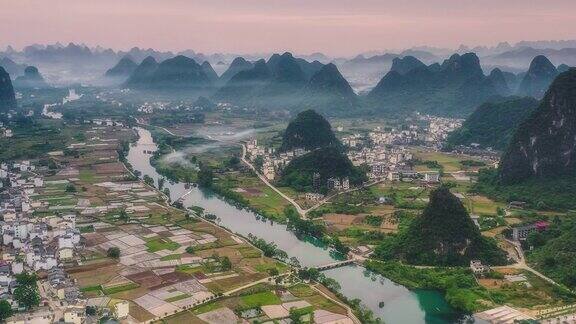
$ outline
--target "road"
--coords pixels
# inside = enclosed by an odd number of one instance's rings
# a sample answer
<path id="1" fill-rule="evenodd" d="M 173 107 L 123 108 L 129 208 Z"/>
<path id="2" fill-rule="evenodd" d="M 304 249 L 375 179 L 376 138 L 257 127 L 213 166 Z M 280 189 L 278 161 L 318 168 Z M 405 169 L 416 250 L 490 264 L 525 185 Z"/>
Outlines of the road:
<path id="1" fill-rule="evenodd" d="M 256 173 L 260 180 L 286 200 L 292 204 L 300 215 L 304 218 L 306 218 L 307 209 L 305 210 L 297 203 L 291 198 L 279 190 L 274 186 L 262 175 L 258 171 L 250 162 L 246 160 L 245 155 L 246 157 L 246 149 L 245 145 L 242 145 L 242 152 L 241 161 L 245 164 L 252 170 Z"/>
<path id="2" fill-rule="evenodd" d="M 365 184 L 360 187 L 352 188 L 344 191 L 340 191 L 332 194 L 324 198 L 320 201 L 308 209 L 304 209 L 295 201 L 293 199 L 282 192 L 267 180 L 265 176 L 259 173 L 257 169 L 246 159 L 246 147 L 242 143 L 242 152 L 241 161 L 254 171 L 261 181 L 267 185 L 270 188 L 276 192 L 282 197 L 293 205 L 302 218 L 307 219 L 307 213 L 318 208 L 336 196 L 356 191 L 383 182 L 385 179 L 378 180 Z"/>

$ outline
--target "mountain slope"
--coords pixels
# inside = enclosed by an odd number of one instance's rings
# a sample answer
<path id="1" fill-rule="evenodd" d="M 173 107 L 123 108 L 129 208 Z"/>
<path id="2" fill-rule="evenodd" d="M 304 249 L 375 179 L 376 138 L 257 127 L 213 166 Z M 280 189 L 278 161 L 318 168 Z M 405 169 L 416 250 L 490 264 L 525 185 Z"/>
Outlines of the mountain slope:
<path id="1" fill-rule="evenodd" d="M 0 67 L 0 112 L 5 112 L 11 109 L 16 109 L 16 101 L 15 94 L 10 77 L 10 76 L 3 67 Z"/>
<path id="2" fill-rule="evenodd" d="M 556 67 L 543 55 L 539 55 L 533 59 L 528 70 L 519 86 L 518 93 L 521 95 L 534 97 L 538 99 L 542 98 L 545 92 L 558 74 Z"/>
<path id="3" fill-rule="evenodd" d="M 211 87 L 212 83 L 201 66 L 192 59 L 185 56 L 180 55 L 173 58 L 168 59 L 158 64 L 152 59 L 146 58 L 129 78 L 127 85 L 132 87 L 156 90 L 179 90 L 206 89 Z"/>
<path id="4" fill-rule="evenodd" d="M 425 67 L 426 65 L 416 58 L 412 56 L 406 56 L 402 58 L 397 57 L 393 59 L 392 64 L 390 71 L 395 71 L 402 75 L 407 73 L 415 69 Z"/>
<path id="5" fill-rule="evenodd" d="M 105 77 L 128 77 L 135 71 L 138 66 L 132 59 L 130 56 L 124 56 L 115 66 L 109 69 L 105 73 Z"/>
<path id="6" fill-rule="evenodd" d="M 447 266 L 468 266 L 470 261 L 476 259 L 480 260 L 485 264 L 506 264 L 506 254 L 498 248 L 494 240 L 483 237 L 460 200 L 451 193 L 447 187 L 441 186 L 430 193 L 429 202 L 422 215 L 413 220 L 406 230 L 398 234 L 394 241 L 383 244 L 376 249 L 375 256 L 386 259 L 397 258 L 409 264 Z"/>
<path id="7" fill-rule="evenodd" d="M 207 76 L 209 81 L 212 83 L 216 82 L 218 80 L 218 76 L 217 74 L 211 65 L 208 61 L 204 61 L 201 66 L 202 70 L 206 75 Z"/>
<path id="8" fill-rule="evenodd" d="M 491 78 L 484 76 L 477 56 L 473 52 L 462 55 L 455 54 L 441 64 L 435 64 L 428 66 L 419 65 L 402 74 L 395 70 L 387 73 L 367 96 L 367 103 L 376 111 L 391 114 L 419 112 L 446 116 L 466 116 L 476 107 L 491 98 L 500 94 Z"/>
<path id="9" fill-rule="evenodd" d="M 340 147 L 340 144 L 333 132 L 330 123 L 323 117 L 311 109 L 298 113 L 295 119 L 291 121 L 284 132 L 281 147 L 279 148 L 279 152 L 283 152 L 293 150 L 297 148 L 301 148 L 307 150 L 312 150 L 323 147 Z"/>
<path id="10" fill-rule="evenodd" d="M 7 73 L 9 73 L 12 78 L 14 78 L 23 74 L 26 67 L 27 66 L 23 64 L 19 64 L 7 57 L 3 57 L 0 61 L 0 66 L 4 68 Z"/>
<path id="11" fill-rule="evenodd" d="M 445 142 L 449 146 L 463 145 L 468 146 L 474 143 L 478 144 L 484 148 L 490 147 L 494 149 L 501 150 L 505 149 L 516 127 L 530 115 L 538 106 L 539 102 L 535 99 L 531 97 L 523 98 L 509 98 L 502 102 L 491 102 L 480 105 L 463 123 L 462 127 L 451 133 Z"/>
<path id="12" fill-rule="evenodd" d="M 240 71 L 229 80 L 222 88 L 218 90 L 214 97 L 220 100 L 239 103 L 246 102 L 254 98 L 262 88 L 268 84 L 272 77 L 272 73 L 264 60 L 260 60 L 255 63 L 253 67 L 249 69 Z"/>
<path id="13" fill-rule="evenodd" d="M 228 68 L 220 77 L 218 83 L 222 85 L 226 84 L 229 80 L 239 72 L 251 69 L 254 65 L 250 62 L 246 61 L 244 58 L 240 57 L 236 57 L 232 62 Z"/>
<path id="14" fill-rule="evenodd" d="M 302 95 L 302 101 L 298 106 L 302 109 L 312 109 L 328 113 L 332 113 L 336 111 L 346 111 L 358 108 L 359 103 L 356 95 L 353 90 L 334 64 L 330 63 L 323 66 L 319 71 L 314 74 L 304 89 Z"/>
<path id="15" fill-rule="evenodd" d="M 516 131 L 511 142 L 503 156 L 499 168 L 499 176 L 503 183 L 510 184 L 517 183 L 532 178 L 556 178 L 576 175 L 576 69 L 572 68 L 558 76 L 553 82 L 537 109 Z"/>
<path id="16" fill-rule="evenodd" d="M 158 64 L 155 58 L 151 56 L 148 56 L 142 61 L 130 76 L 126 82 L 126 86 L 132 87 L 136 87 L 143 86 L 151 77 L 158 67 Z"/>

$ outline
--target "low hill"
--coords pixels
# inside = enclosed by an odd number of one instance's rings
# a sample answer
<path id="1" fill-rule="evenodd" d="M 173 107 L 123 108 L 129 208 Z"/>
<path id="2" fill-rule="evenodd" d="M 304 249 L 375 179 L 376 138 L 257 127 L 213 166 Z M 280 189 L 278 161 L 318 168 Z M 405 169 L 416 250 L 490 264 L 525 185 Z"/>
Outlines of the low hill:
<path id="1" fill-rule="evenodd" d="M 367 180 L 366 173 L 359 168 L 354 166 L 345 154 L 335 147 L 324 147 L 310 152 L 291 161 L 285 168 L 279 181 L 280 185 L 290 187 L 298 191 L 304 192 L 309 192 L 313 191 L 313 179 L 314 173 L 320 174 L 320 192 L 327 192 L 327 180 L 332 177 L 343 178 L 348 177 L 350 185 L 358 185 Z"/>
<path id="2" fill-rule="evenodd" d="M 126 78 L 130 76 L 134 72 L 138 66 L 133 60 L 130 56 L 124 56 L 115 66 L 107 70 L 105 74 L 106 77 L 117 78 Z"/>
<path id="3" fill-rule="evenodd" d="M 297 148 L 301 148 L 307 150 L 312 150 L 325 147 L 335 147 L 339 148 L 341 145 L 334 134 L 329 123 L 324 117 L 312 110 L 306 110 L 298 114 L 295 119 L 291 121 L 284 132 L 281 146 L 279 151 L 282 152 L 293 150 Z"/>
<path id="4" fill-rule="evenodd" d="M 468 266 L 471 260 L 481 260 L 484 264 L 497 265 L 505 264 L 507 260 L 504 252 L 498 248 L 496 242 L 492 239 L 483 237 L 460 200 L 451 193 L 447 187 L 442 186 L 430 192 L 430 200 L 422 215 L 413 220 L 406 230 L 400 232 L 397 236 L 386 241 L 376 249 L 375 256 L 385 259 L 399 259 L 406 263 L 418 265 L 453 266 Z"/>
<path id="5" fill-rule="evenodd" d="M 14 82 L 14 88 L 44 88 L 48 87 L 44 79 L 36 67 L 32 66 L 29 66 L 25 68 L 24 75 L 16 78 Z"/>
<path id="6" fill-rule="evenodd" d="M 450 134 L 446 141 L 446 146 L 455 146 L 460 145 L 469 146 L 474 143 L 478 144 L 483 148 L 492 148 L 497 150 L 501 150 L 505 149 L 509 142 L 516 127 L 530 115 L 535 110 L 539 103 L 537 100 L 531 97 L 523 98 L 509 98 L 501 102 L 491 102 L 483 104 L 476 109 L 465 121 L 461 127 Z"/>
<path id="7" fill-rule="evenodd" d="M 5 112 L 11 109 L 16 109 L 16 101 L 15 94 L 11 80 L 9 74 L 5 71 L 3 67 L 0 67 L 0 112 Z"/>

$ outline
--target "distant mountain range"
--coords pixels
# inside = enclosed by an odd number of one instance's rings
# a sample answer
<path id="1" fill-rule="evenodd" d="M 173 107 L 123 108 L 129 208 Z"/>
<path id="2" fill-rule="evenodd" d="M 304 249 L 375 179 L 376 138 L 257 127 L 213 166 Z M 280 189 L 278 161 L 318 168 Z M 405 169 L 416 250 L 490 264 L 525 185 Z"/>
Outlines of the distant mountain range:
<path id="1" fill-rule="evenodd" d="M 311 62 L 295 57 L 290 53 L 272 55 L 268 61 L 260 60 L 253 64 L 240 59 L 235 60 L 235 64 L 231 65 L 230 69 L 223 74 L 222 78 L 229 77 L 231 70 L 240 70 L 229 79 L 214 95 L 214 99 L 261 107 L 303 110 L 309 108 L 325 111 L 353 108 L 358 105 L 356 96 L 350 86 L 334 64 L 325 65 L 317 61 Z"/>
<path id="2" fill-rule="evenodd" d="M 455 54 L 441 64 L 436 63 L 427 66 L 413 57 L 396 60 L 393 67 L 367 96 L 369 105 L 374 109 L 390 113 L 399 113 L 416 111 L 438 115 L 463 116 L 468 115 L 475 107 L 493 97 L 501 94 L 503 78 L 497 71 L 488 77 L 484 75 L 478 57 L 473 53 L 468 53 L 463 55 Z M 405 72 L 402 75 L 399 71 Z"/>
<path id="3" fill-rule="evenodd" d="M 11 109 L 16 108 L 16 101 L 15 94 L 9 73 L 5 69 L 0 66 L 0 112 L 5 112 Z"/>

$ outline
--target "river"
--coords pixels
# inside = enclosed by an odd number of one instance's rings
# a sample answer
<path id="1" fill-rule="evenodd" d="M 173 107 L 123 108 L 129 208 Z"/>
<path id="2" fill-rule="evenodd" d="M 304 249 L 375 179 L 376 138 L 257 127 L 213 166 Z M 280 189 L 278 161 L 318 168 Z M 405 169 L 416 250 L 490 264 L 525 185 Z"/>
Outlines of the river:
<path id="1" fill-rule="evenodd" d="M 428 290 L 412 291 L 364 268 L 356 265 L 343 267 L 324 271 L 325 275 L 338 281 L 341 287 L 341 292 L 349 299 L 357 298 L 387 324 L 422 323 L 451 323 L 458 322 L 462 316 L 447 304 L 441 293 Z M 252 212 L 239 209 L 207 191 L 196 188 L 186 189 L 183 183 L 171 183 L 167 180 L 164 186 L 169 188 L 172 200 L 176 200 L 192 189 L 192 192 L 186 196 L 183 202 L 185 206 L 199 206 L 220 218 L 220 225 L 224 226 L 234 232 L 246 236 L 250 233 L 269 242 L 274 242 L 291 257 L 296 257 L 302 265 L 307 267 L 333 263 L 336 257 L 332 251 L 315 240 L 300 240 L 282 224 L 276 223 L 260 217 Z M 149 162 L 150 155 L 145 152 L 155 151 L 156 147 L 149 131 L 138 127 L 139 140 L 131 146 L 127 159 L 134 169 L 139 171 L 144 175 L 150 176 L 156 183 L 161 177 Z M 381 302 L 385 303 L 380 307 Z"/>

